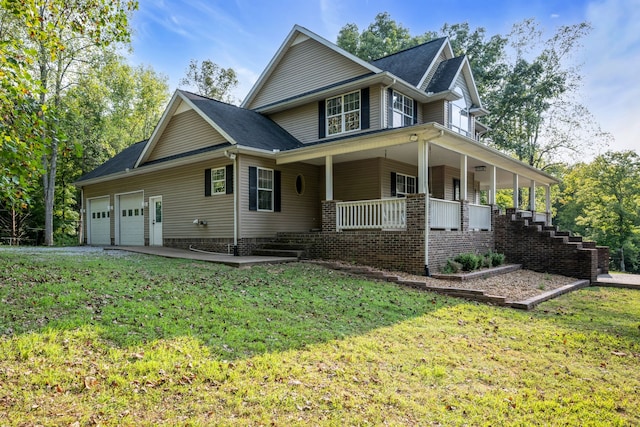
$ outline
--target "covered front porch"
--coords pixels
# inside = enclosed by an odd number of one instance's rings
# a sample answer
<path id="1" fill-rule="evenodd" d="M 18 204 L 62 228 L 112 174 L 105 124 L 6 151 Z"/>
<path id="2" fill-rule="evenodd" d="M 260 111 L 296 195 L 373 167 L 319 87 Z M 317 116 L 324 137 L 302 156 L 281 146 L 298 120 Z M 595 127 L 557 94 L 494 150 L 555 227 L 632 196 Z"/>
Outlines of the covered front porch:
<path id="1" fill-rule="evenodd" d="M 324 168 L 324 181 L 321 185 L 322 200 L 336 202 L 335 224 L 322 224 L 323 229 L 330 228 L 340 232 L 348 230 L 402 230 L 407 228 L 407 215 L 406 196 L 413 194 L 426 194 L 425 219 L 428 230 L 463 231 L 491 231 L 491 209 L 496 205 L 496 193 L 502 189 L 512 189 L 511 207 L 519 209 L 522 204 L 519 198 L 525 187 L 529 196 L 528 214 L 537 221 L 550 224 L 551 218 L 550 185 L 557 182 L 555 178 L 474 140 L 434 123 L 373 132 L 348 138 L 338 138 L 333 141 L 283 153 L 277 157 L 278 164 L 297 162 L 313 164 Z M 536 192 L 545 192 L 545 202 L 542 206 L 536 205 Z"/>

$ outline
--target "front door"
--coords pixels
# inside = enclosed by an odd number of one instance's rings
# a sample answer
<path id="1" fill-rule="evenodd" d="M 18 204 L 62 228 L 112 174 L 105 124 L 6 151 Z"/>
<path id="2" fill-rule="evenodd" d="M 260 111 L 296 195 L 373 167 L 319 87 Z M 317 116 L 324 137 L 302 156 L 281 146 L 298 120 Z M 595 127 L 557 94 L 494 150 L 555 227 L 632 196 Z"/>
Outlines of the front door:
<path id="1" fill-rule="evenodd" d="M 149 217 L 150 221 L 149 232 L 149 244 L 152 246 L 163 246 L 162 227 L 163 218 L 162 203 L 162 198 L 160 195 L 155 197 L 149 197 Z"/>

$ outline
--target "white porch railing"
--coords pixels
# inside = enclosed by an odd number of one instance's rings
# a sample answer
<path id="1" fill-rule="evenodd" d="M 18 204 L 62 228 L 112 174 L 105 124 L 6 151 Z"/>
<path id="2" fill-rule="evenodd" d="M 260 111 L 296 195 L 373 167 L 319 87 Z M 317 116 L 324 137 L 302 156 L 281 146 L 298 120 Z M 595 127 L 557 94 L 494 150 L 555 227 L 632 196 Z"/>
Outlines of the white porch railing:
<path id="1" fill-rule="evenodd" d="M 402 198 L 393 199 L 371 200 L 344 202 L 340 202 L 336 203 L 336 225 L 337 231 L 360 229 L 406 229 L 406 201 Z"/>
<path id="2" fill-rule="evenodd" d="M 449 230 L 461 228 L 461 212 L 460 203 L 456 201 L 450 201 L 439 199 L 430 198 L 429 208 L 430 216 L 430 227 L 433 228 Z"/>
<path id="3" fill-rule="evenodd" d="M 546 223 L 547 221 L 547 214 L 543 212 L 536 212 L 535 215 L 535 221 L 538 222 L 542 222 Z"/>
<path id="4" fill-rule="evenodd" d="M 491 230 L 491 207 L 485 205 L 469 204 L 469 230 Z"/>

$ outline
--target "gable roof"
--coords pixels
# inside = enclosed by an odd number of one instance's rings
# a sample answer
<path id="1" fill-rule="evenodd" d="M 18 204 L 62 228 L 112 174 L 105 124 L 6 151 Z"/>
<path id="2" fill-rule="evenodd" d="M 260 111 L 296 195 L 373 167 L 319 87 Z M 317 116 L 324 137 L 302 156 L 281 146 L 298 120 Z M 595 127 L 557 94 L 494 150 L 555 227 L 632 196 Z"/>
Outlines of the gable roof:
<path id="1" fill-rule="evenodd" d="M 431 80 L 427 86 L 426 91 L 427 93 L 431 92 L 436 93 L 452 89 L 464 60 L 464 56 L 449 59 L 441 62 L 438 66 Z"/>
<path id="2" fill-rule="evenodd" d="M 381 58 L 371 62 L 375 66 L 394 75 L 415 86 L 419 87 L 426 74 L 447 43 L 447 38 L 443 37 L 409 48 Z"/>
<path id="3" fill-rule="evenodd" d="M 285 55 L 288 49 L 295 44 L 300 37 L 304 37 L 312 39 L 330 49 L 356 63 L 372 73 L 379 74 L 382 70 L 341 48 L 335 44 L 329 41 L 309 30 L 299 25 L 295 25 L 292 29 L 278 50 L 251 89 L 241 104 L 241 107 L 246 107 L 250 105 L 279 64 Z"/>
<path id="4" fill-rule="evenodd" d="M 143 140 L 128 147 L 93 170 L 80 177 L 77 181 L 79 182 L 123 171 L 134 168 L 136 162 L 147 142 L 147 140 Z"/>
<path id="5" fill-rule="evenodd" d="M 278 125 L 268 118 L 256 112 L 182 90 L 176 90 L 159 123 L 140 155 L 135 166 L 141 166 L 146 162 L 171 118 L 181 104 L 183 102 L 197 113 L 231 144 L 261 150 L 270 150 L 277 149 L 282 150 L 299 147 L 301 143 Z"/>
<path id="6" fill-rule="evenodd" d="M 263 115 L 253 111 L 184 91 L 180 91 L 195 107 L 209 118 L 229 136 L 231 144 L 262 150 L 286 150 L 301 147 L 301 143 L 276 123 Z"/>

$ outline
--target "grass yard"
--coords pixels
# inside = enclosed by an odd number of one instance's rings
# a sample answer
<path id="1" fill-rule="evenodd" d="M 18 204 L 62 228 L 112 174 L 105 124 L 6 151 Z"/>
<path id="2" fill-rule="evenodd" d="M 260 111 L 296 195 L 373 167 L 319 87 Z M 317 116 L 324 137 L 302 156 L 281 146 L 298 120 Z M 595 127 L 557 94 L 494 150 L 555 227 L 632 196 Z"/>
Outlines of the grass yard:
<path id="1" fill-rule="evenodd" d="M 609 288 L 588 288 L 543 304 L 530 313 L 495 307 L 355 278 L 305 263 L 239 270 L 213 264 L 144 256 L 91 253 L 75 256 L 44 252 L 31 254 L 1 250 L 0 255 L 0 425 L 453 425 L 639 425 L 640 413 L 640 292 Z"/>

